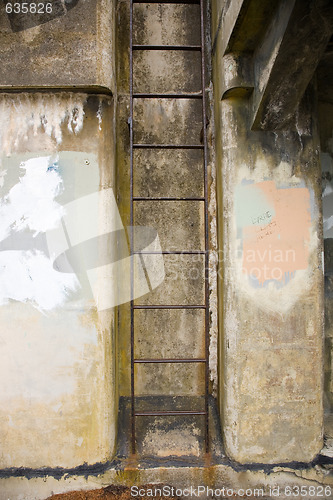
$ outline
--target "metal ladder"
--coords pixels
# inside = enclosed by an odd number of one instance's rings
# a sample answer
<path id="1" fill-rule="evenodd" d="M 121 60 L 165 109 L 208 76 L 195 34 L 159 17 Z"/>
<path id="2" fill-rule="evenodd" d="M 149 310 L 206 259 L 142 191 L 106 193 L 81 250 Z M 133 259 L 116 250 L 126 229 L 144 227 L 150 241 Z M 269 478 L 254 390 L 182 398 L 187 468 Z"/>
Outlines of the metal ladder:
<path id="1" fill-rule="evenodd" d="M 132 229 L 134 222 L 134 204 L 138 201 L 196 201 L 204 203 L 204 239 L 205 251 L 163 251 L 162 254 L 186 254 L 190 255 L 199 254 L 204 254 L 204 304 L 178 305 L 137 305 L 131 299 L 131 451 L 134 456 L 136 452 L 136 418 L 143 416 L 159 416 L 202 415 L 204 419 L 204 431 L 205 453 L 209 453 L 209 337 L 209 246 L 208 223 L 207 150 L 205 75 L 204 24 L 204 0 L 130 0 L 130 117 L 129 121 L 130 139 L 130 225 Z M 205 356 L 201 358 L 194 358 L 144 359 L 135 357 L 135 334 L 134 313 L 136 309 L 203 309 L 205 315 L 204 319 L 205 331 Z M 204 197 L 142 197 L 134 196 L 134 173 L 133 150 L 146 148 L 154 149 L 202 149 L 203 155 Z M 147 411 L 137 411 L 135 399 L 135 366 L 139 363 L 203 363 L 205 367 L 205 382 L 204 409 L 200 411 L 183 410 Z M 202 103 L 202 136 L 200 144 L 150 144 L 134 143 L 134 127 L 133 123 L 134 101 L 143 98 L 201 99 Z M 138 93 L 133 93 L 133 51 L 163 51 L 165 50 L 182 51 L 201 51 L 201 92 L 197 94 L 175 93 L 168 94 Z M 133 28 L 134 4 L 183 4 L 200 5 L 200 45 L 138 45 L 133 43 Z M 132 256 L 136 253 L 134 248 L 133 229 L 130 237 L 130 251 Z M 133 298 L 133 256 L 132 258 L 131 281 L 132 296 Z"/>

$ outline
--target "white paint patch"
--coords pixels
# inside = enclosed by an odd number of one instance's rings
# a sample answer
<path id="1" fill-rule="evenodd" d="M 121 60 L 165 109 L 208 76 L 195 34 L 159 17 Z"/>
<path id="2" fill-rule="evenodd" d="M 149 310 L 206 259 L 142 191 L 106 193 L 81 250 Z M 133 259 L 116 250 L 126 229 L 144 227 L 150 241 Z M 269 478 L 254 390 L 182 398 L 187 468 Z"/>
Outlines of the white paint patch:
<path id="1" fill-rule="evenodd" d="M 0 305 L 6 304 L 10 299 L 22 302 L 28 302 L 41 311 L 49 311 L 64 304 L 69 292 L 76 289 L 78 282 L 71 274 L 60 273 L 53 269 L 53 262 L 40 251 L 11 251 L 0 251 Z"/>
<path id="2" fill-rule="evenodd" d="M 56 170 L 49 165 L 50 157 L 41 157 L 37 158 L 33 158 L 21 163 L 20 167 L 25 173 L 19 180 L 19 181 L 0 202 L 0 241 L 7 237 L 11 231 L 17 232 L 27 229 L 34 231 L 35 235 L 58 226 L 64 213 L 63 207 L 55 201 L 55 197 L 61 192 L 62 186 L 62 180 Z"/>
<path id="3" fill-rule="evenodd" d="M 0 242 L 12 234 L 28 230 L 32 231 L 34 236 L 55 228 L 61 224 L 61 219 L 64 214 L 64 208 L 54 200 L 61 190 L 62 180 L 55 167 L 49 165 L 50 157 L 31 158 L 19 166 L 25 172 L 18 182 L 0 201 Z M 37 309 L 47 311 L 63 304 L 69 292 L 75 290 L 79 285 L 77 278 L 72 274 L 60 273 L 53 269 L 53 263 L 48 256 L 39 250 L 8 250 L 0 252 L 0 305 L 5 304 L 10 299 L 25 302 L 29 301 Z"/>
<path id="4" fill-rule="evenodd" d="M 7 174 L 7 170 L 3 170 L 1 171 L 0 172 L 0 187 L 1 189 L 4 185 L 4 182 L 6 174 Z M 1 158 L 0 160 L 0 165 L 1 163 Z"/>

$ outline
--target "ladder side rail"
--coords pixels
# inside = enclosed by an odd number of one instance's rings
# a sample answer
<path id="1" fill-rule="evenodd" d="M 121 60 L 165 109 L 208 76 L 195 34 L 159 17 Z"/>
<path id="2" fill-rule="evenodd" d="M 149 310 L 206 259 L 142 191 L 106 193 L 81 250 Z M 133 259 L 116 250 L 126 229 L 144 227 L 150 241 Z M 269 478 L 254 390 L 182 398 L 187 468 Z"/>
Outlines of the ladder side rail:
<path id="1" fill-rule="evenodd" d="M 133 230 L 134 214 L 133 200 L 134 190 L 133 165 L 133 145 L 134 141 L 133 132 L 133 0 L 130 0 L 130 41 L 129 54 L 130 72 L 129 76 L 130 82 L 130 116 L 129 120 L 130 138 L 130 253 L 131 257 L 130 264 L 130 277 L 131 297 L 130 312 L 131 330 L 130 334 L 131 366 L 131 453 L 134 455 L 136 451 L 136 439 L 135 416 L 135 382 L 134 345 L 134 234 Z"/>
<path id="2" fill-rule="evenodd" d="M 206 360 L 205 369 L 205 410 L 206 414 L 205 419 L 205 444 L 206 452 L 208 455 L 209 449 L 209 318 L 210 314 L 209 309 L 209 231 L 208 208 L 208 176 L 207 172 L 208 166 L 207 135 L 206 95 L 206 84 L 205 39 L 204 10 L 204 0 L 200 0 L 200 23 L 201 53 L 201 69 L 202 91 L 202 110 L 203 132 L 204 160 L 204 172 L 205 222 L 205 356 Z"/>

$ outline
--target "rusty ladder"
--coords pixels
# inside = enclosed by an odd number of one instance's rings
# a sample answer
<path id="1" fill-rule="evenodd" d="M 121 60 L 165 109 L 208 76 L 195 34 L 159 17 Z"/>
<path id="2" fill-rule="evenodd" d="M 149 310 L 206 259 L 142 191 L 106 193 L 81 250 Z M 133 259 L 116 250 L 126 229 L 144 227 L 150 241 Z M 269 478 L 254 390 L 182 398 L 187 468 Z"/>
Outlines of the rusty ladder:
<path id="1" fill-rule="evenodd" d="M 132 294 L 131 307 L 131 451 L 134 456 L 136 452 L 136 418 L 141 416 L 200 415 L 204 416 L 204 433 L 205 453 L 209 453 L 209 338 L 209 284 L 208 280 L 209 268 L 208 204 L 207 165 L 206 96 L 205 92 L 204 5 L 205 0 L 130 0 L 130 117 L 129 121 L 130 141 L 130 225 L 133 229 L 134 217 L 134 203 L 138 201 L 199 201 L 204 203 L 204 219 L 205 251 L 169 252 L 162 252 L 162 254 L 204 254 L 204 286 L 205 304 L 181 305 L 135 305 Z M 203 309 L 205 313 L 204 325 L 205 333 L 205 358 L 154 359 L 136 359 L 134 350 L 135 340 L 134 313 L 135 309 Z M 134 177 L 133 150 L 142 148 L 191 149 L 201 149 L 203 153 L 204 197 L 148 197 L 140 197 L 134 196 Z M 205 383 L 204 406 L 203 411 L 180 410 L 170 411 L 166 410 L 156 411 L 137 411 L 135 400 L 135 367 L 136 363 L 203 363 L 205 367 Z M 142 98 L 202 99 L 202 117 L 203 131 L 202 144 L 146 144 L 134 143 L 133 106 L 134 100 Z M 133 92 L 133 51 L 151 51 L 159 51 L 167 50 L 182 51 L 201 51 L 201 92 L 197 94 L 176 93 L 168 94 L 138 93 Z M 133 43 L 133 26 L 134 4 L 184 4 L 199 5 L 200 11 L 200 45 L 138 45 Z M 130 237 L 130 251 L 132 256 L 135 254 L 132 229 Z M 133 281 L 133 265 L 132 263 L 131 278 L 131 289 L 133 293 L 134 288 Z"/>

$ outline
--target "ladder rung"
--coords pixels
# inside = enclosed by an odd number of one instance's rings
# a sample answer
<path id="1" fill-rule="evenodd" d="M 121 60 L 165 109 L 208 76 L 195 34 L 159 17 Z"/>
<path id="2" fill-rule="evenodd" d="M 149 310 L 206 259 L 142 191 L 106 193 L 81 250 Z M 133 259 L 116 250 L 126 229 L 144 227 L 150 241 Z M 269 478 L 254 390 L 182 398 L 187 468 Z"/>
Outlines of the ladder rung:
<path id="1" fill-rule="evenodd" d="M 206 306 L 202 305 L 133 305 L 133 309 L 206 309 Z"/>
<path id="2" fill-rule="evenodd" d="M 202 99 L 202 94 L 181 94 L 183 93 L 178 94 L 174 93 L 175 94 L 161 94 L 155 93 L 157 94 L 149 93 L 134 93 L 132 98 L 142 98 L 161 99 L 165 98 L 170 99 Z"/>
<path id="3" fill-rule="evenodd" d="M 171 411 L 165 410 L 167 411 L 151 411 L 135 412 L 134 415 L 137 416 L 169 416 L 176 415 L 174 416 L 181 415 L 206 415 L 206 411 L 183 411 L 179 410 Z"/>
<path id="4" fill-rule="evenodd" d="M 132 197 L 133 201 L 205 201 L 205 197 Z"/>
<path id="5" fill-rule="evenodd" d="M 136 44 L 132 45 L 132 50 L 166 50 L 185 51 L 201 51 L 201 45 L 145 45 Z"/>
<path id="6" fill-rule="evenodd" d="M 133 148 L 138 149 L 204 149 L 204 145 L 186 145 L 182 144 L 178 145 L 174 144 L 145 144 L 135 143 L 137 144 L 133 144 Z"/>
<path id="7" fill-rule="evenodd" d="M 158 363 L 156 364 L 163 363 L 206 363 L 206 359 L 202 358 L 194 358 L 172 359 L 160 358 L 158 359 L 133 359 L 134 363 Z"/>

